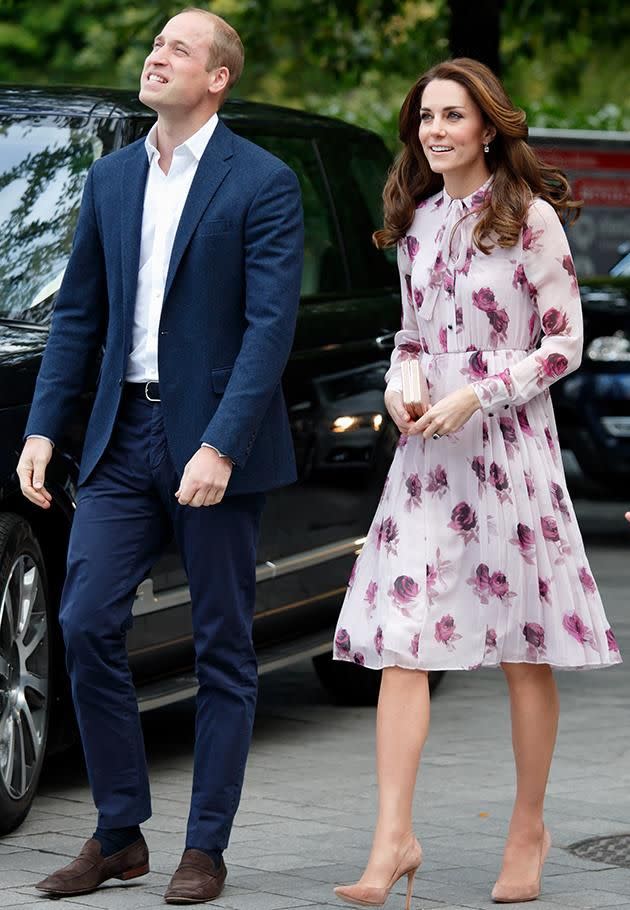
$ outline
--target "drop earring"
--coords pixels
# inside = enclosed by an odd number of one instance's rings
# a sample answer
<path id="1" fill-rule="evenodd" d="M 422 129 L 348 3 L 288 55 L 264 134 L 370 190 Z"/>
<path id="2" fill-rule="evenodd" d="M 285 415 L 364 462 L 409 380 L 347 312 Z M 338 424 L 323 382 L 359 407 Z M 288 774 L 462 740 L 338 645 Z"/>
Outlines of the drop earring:
<path id="1" fill-rule="evenodd" d="M 485 143 L 483 149 L 485 153 L 489 153 L 490 149 L 490 147 L 488 143 Z"/>

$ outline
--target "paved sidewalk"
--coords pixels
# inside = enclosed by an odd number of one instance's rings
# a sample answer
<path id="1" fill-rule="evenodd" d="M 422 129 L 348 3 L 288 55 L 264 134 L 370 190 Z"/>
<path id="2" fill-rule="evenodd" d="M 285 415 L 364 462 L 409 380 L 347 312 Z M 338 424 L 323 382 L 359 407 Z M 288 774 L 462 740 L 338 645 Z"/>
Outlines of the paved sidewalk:
<path id="1" fill-rule="evenodd" d="M 244 796 L 228 853 L 229 883 L 216 907 L 249 910 L 336 906 L 331 885 L 357 878 L 367 857 L 374 814 L 374 710 L 330 707 L 308 663 L 298 668 L 264 678 Z M 630 685 L 630 619 L 627 608 L 630 585 L 630 542 L 619 539 L 591 547 L 590 556 L 628 663 L 607 671 L 558 674 L 562 703 L 561 728 L 547 806 L 547 821 L 555 841 L 545 872 L 544 897 L 535 906 L 540 909 L 630 907 L 630 870 L 573 858 L 564 848 L 581 839 L 630 831 L 630 735 L 628 696 Z M 494 908 L 488 897 L 499 866 L 513 790 L 507 697 L 500 671 L 448 674 L 434 700 L 431 735 L 421 770 L 416 801 L 417 832 L 424 845 L 425 863 L 417 882 L 412 907 L 450 910 Z M 37 895 L 32 883 L 73 856 L 93 830 L 93 811 L 82 765 L 74 754 L 50 768 L 29 819 L 16 835 L 0 841 L 0 906 L 2 910 L 53 907 L 57 910 L 87 907 L 117 910 L 164 907 L 161 897 L 181 851 L 191 776 L 192 708 L 189 704 L 148 716 L 145 723 L 154 797 L 154 816 L 144 828 L 151 851 L 152 874 L 133 883 L 105 886 L 94 894 L 52 904 Z M 403 908 L 402 886 L 387 904 L 390 910 Z"/>

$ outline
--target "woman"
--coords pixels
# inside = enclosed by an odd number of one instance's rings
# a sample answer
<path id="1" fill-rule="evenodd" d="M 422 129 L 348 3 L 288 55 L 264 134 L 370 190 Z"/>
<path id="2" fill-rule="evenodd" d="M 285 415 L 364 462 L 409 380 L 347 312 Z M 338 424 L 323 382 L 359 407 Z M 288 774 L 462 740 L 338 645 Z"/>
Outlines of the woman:
<path id="1" fill-rule="evenodd" d="M 558 721 L 558 698 L 552 669 L 610 666 L 622 660 L 587 562 L 575 515 L 567 494 L 548 386 L 580 365 L 582 345 L 580 298 L 570 251 L 559 219 L 577 214 L 563 174 L 542 164 L 527 144 L 526 116 L 513 106 L 497 78 L 483 64 L 464 58 L 436 65 L 411 88 L 400 113 L 400 136 L 405 146 L 384 187 L 385 227 L 374 236 L 378 247 L 397 245 L 404 314 L 386 381 L 385 403 L 402 435 L 368 539 L 354 569 L 336 633 L 335 657 L 383 670 L 377 717 L 378 818 L 368 864 L 358 883 L 336 889 L 337 896 L 350 903 L 381 905 L 398 878 L 408 875 L 407 909 L 422 851 L 412 831 L 412 800 L 418 765 L 429 724 L 428 670 L 502 666 L 509 687 L 517 787 L 501 871 L 491 896 L 499 903 L 536 899 L 550 838 L 543 822 L 543 803 Z M 431 393 L 431 405 L 423 415 L 402 404 L 401 361 L 419 356 Z"/>

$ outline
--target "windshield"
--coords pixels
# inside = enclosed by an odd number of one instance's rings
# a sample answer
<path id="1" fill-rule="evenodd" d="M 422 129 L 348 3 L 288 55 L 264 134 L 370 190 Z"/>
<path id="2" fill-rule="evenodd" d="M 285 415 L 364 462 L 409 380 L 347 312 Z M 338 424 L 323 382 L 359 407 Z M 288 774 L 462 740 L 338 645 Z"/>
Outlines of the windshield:
<path id="1" fill-rule="evenodd" d="M 69 255 L 86 173 L 93 160 L 101 155 L 103 148 L 97 133 L 98 122 L 83 118 L 10 116 L 0 115 L 0 317 L 44 324 L 48 321 Z"/>

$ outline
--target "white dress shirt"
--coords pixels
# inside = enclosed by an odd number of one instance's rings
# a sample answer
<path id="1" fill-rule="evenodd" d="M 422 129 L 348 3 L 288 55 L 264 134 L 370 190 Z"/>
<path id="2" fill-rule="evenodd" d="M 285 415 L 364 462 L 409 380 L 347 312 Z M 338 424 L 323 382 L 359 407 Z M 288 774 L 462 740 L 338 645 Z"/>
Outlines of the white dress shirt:
<path id="1" fill-rule="evenodd" d="M 155 145 L 157 125 L 153 126 L 145 141 L 149 167 L 144 200 L 138 280 L 133 323 L 132 349 L 128 358 L 125 379 L 130 382 L 158 381 L 158 335 L 164 292 L 173 244 L 183 209 L 200 160 L 218 123 L 218 118 L 215 113 L 202 127 L 185 142 L 174 149 L 171 165 L 166 175 L 159 166 L 160 153 Z"/>

